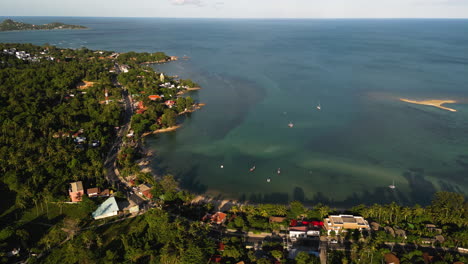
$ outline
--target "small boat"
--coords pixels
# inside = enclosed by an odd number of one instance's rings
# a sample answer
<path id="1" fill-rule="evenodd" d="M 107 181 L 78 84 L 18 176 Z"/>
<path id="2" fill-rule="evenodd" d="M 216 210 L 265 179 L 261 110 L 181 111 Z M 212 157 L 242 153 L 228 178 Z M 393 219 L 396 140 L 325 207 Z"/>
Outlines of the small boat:
<path id="1" fill-rule="evenodd" d="M 277 170 L 277 171 L 278 176 L 281 172 L 281 169 L 279 167 Z"/>
<path id="2" fill-rule="evenodd" d="M 321 110 L 321 106 L 320 103 L 316 106 L 317 110 Z"/>
<path id="3" fill-rule="evenodd" d="M 267 178 L 267 181 L 268 183 L 272 181 L 271 180 L 270 178 Z"/>
<path id="4" fill-rule="evenodd" d="M 224 168 L 224 165 L 220 165 L 220 168 Z"/>
<path id="5" fill-rule="evenodd" d="M 294 125 L 291 121 L 288 125 L 291 129 Z"/>
<path id="6" fill-rule="evenodd" d="M 257 168 L 254 166 L 250 168 L 249 171 L 252 172 Z"/>
<path id="7" fill-rule="evenodd" d="M 390 189 L 395 189 L 396 187 L 394 181 L 394 179 L 392 184 L 388 186 Z"/>

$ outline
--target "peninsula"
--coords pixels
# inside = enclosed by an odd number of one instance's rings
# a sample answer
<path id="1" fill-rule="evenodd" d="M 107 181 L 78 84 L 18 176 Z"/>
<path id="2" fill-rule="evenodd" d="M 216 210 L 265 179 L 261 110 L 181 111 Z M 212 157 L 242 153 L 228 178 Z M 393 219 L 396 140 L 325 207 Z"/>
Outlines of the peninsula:
<path id="1" fill-rule="evenodd" d="M 456 112 L 457 110 L 452 108 L 444 107 L 443 104 L 452 104 L 457 102 L 454 100 L 423 100 L 419 101 L 400 98 L 400 102 L 401 101 L 409 103 L 423 105 L 432 106 L 445 110 L 453 112 Z"/>
<path id="2" fill-rule="evenodd" d="M 58 22 L 53 22 L 48 24 L 40 25 L 30 24 L 21 22 L 17 22 L 10 19 L 6 19 L 1 23 L 0 24 L 0 31 L 5 31 L 26 30 L 47 30 L 68 29 L 84 29 L 88 28 L 80 25 L 70 25 Z"/>

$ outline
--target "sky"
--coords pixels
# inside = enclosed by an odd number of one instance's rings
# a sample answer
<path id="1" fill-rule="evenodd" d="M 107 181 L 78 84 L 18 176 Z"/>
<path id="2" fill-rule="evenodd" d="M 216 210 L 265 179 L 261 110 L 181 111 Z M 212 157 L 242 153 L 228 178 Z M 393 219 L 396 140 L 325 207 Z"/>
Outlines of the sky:
<path id="1" fill-rule="evenodd" d="M 468 18 L 468 0 L 78 0 L 0 0 L 0 16 L 81 16 L 104 17 L 170 17 L 187 18 L 191 17 L 210 18 Z"/>

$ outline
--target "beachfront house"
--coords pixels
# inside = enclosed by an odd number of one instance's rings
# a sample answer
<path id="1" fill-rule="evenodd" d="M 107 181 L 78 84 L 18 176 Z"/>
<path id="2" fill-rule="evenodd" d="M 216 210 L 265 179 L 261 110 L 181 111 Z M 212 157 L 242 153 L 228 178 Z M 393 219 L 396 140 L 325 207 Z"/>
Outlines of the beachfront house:
<path id="1" fill-rule="evenodd" d="M 84 190 L 82 181 L 80 181 L 76 182 L 70 183 L 69 195 L 72 202 L 78 202 L 82 201 L 82 197 L 84 194 Z"/>
<path id="2" fill-rule="evenodd" d="M 92 217 L 96 220 L 105 218 L 118 215 L 118 214 L 120 210 L 116 200 L 115 197 L 110 197 L 105 201 L 92 213 Z"/>
<path id="3" fill-rule="evenodd" d="M 357 229 L 361 231 L 371 229 L 368 223 L 362 216 L 344 215 L 330 215 L 329 217 L 324 219 L 324 227 L 329 236 L 331 231 L 338 233 L 342 232 L 347 229 Z"/>

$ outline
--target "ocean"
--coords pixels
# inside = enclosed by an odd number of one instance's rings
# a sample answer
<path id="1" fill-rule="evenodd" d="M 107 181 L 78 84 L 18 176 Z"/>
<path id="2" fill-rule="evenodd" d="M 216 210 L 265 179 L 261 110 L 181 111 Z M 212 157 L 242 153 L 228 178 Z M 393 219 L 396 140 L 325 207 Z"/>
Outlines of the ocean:
<path id="1" fill-rule="evenodd" d="M 428 204 L 435 191 L 442 190 L 468 193 L 468 20 L 418 19 L 333 19 L 303 20 L 132 18 L 35 17 L 11 17 L 15 20 L 39 24 L 56 21 L 87 26 L 87 30 L 0 32 L 0 42 L 27 42 L 35 44 L 49 43 L 61 47 L 146 52 L 164 51 L 168 54 L 191 59 L 152 66 L 157 70 L 195 80 L 203 89 L 189 94 L 206 107 L 183 118 L 183 126 L 178 131 L 147 137 L 145 142 L 154 152 L 152 167 L 159 174 L 172 173 L 187 190 L 216 197 L 255 202 L 282 203 L 298 200 L 308 204 L 323 203 L 338 207 L 346 207 L 362 203 L 383 203 L 395 201 L 400 204 Z M 433 99 L 454 99 L 458 103 L 445 105 L 458 111 L 451 112 L 433 107 L 401 102 L 400 97 L 414 100 Z M 388 188 L 393 183 L 396 189 Z"/>

